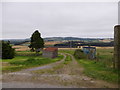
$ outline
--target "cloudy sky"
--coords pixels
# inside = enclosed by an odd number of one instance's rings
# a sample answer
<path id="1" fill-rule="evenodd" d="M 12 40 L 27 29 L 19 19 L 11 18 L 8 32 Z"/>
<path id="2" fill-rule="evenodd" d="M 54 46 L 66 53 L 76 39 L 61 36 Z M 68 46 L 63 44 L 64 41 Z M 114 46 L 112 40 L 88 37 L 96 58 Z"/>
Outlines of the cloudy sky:
<path id="1" fill-rule="evenodd" d="M 100 37 L 113 37 L 113 28 L 118 22 L 118 3 L 116 2 L 5 2 L 3 3 L 2 4 L 2 30 L 2 37 L 3 39 L 7 39 L 9 38 L 13 39 L 17 38 L 18 39 L 25 38 L 29 38 L 33 32 L 37 29 L 41 32 L 43 38 L 44 37 L 89 37 L 93 38 Z"/>

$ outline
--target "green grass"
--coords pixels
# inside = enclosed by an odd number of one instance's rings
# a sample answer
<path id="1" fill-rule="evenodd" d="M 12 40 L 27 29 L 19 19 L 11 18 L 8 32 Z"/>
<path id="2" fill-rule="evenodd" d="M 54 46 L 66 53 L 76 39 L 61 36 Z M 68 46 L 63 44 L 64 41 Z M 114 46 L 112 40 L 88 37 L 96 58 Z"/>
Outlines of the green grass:
<path id="1" fill-rule="evenodd" d="M 17 51 L 16 54 L 16 56 L 36 56 L 36 53 L 35 52 L 27 51 Z M 42 55 L 42 52 L 40 52 L 39 55 Z"/>
<path id="2" fill-rule="evenodd" d="M 67 64 L 71 62 L 71 60 L 72 60 L 70 55 L 66 55 L 66 58 L 64 62 L 62 63 Z"/>
<path id="3" fill-rule="evenodd" d="M 17 56 L 14 57 L 16 58 L 10 59 L 5 59 L 1 60 L 4 62 L 8 62 L 9 65 L 5 66 L 3 66 L 2 71 L 5 72 L 9 72 L 18 71 L 22 69 L 30 68 L 31 67 L 35 67 L 47 64 L 55 62 L 61 60 L 63 57 L 63 55 L 58 55 L 58 57 L 53 59 L 51 58 L 47 58 L 43 57 L 40 55 L 41 56 L 32 55 L 27 52 L 23 52 L 25 53 L 21 52 L 24 54 L 27 54 L 26 56 L 24 55 L 22 57 L 21 53 L 18 53 L 17 52 Z"/>
<path id="4" fill-rule="evenodd" d="M 72 55 L 73 55 L 75 50 L 59 50 L 60 53 L 68 53 Z M 66 54 L 66 58 L 64 62 L 62 63 L 67 64 L 72 60 L 71 57 L 71 56 Z"/>
<path id="5" fill-rule="evenodd" d="M 92 77 L 92 78 L 104 80 L 109 82 L 118 83 L 118 74 L 117 70 L 110 68 L 104 67 L 103 64 L 102 64 L 99 62 L 92 61 L 88 60 L 84 60 L 80 59 L 82 60 L 77 60 L 80 64 L 81 65 L 83 66 L 85 70 L 84 69 L 84 73 L 88 76 Z"/>
<path id="6" fill-rule="evenodd" d="M 113 51 L 115 50 L 111 49 L 97 49 L 97 53 L 99 53 L 99 56 L 97 56 L 99 60 L 100 63 L 103 64 L 104 67 L 112 68 L 113 66 Z"/>
<path id="7" fill-rule="evenodd" d="M 26 60 L 19 61 L 21 60 L 17 61 L 13 61 L 9 62 L 11 65 L 22 65 L 29 66 L 34 65 L 32 66 L 37 65 L 41 65 L 53 62 L 58 61 L 62 59 L 62 56 L 60 54 L 58 57 L 53 59 L 49 58 L 39 57 L 35 58 L 31 57 L 33 58 L 29 58 Z"/>
<path id="8" fill-rule="evenodd" d="M 30 56 L 28 57 L 28 56 L 15 56 L 15 58 L 12 59 L 2 59 L 2 62 L 23 61 L 29 58 L 29 57 L 32 57 L 32 56 Z M 34 57 L 34 56 L 33 57 Z"/>
<path id="9" fill-rule="evenodd" d="M 64 53 L 68 53 L 73 55 L 75 50 L 59 50 L 59 52 Z"/>

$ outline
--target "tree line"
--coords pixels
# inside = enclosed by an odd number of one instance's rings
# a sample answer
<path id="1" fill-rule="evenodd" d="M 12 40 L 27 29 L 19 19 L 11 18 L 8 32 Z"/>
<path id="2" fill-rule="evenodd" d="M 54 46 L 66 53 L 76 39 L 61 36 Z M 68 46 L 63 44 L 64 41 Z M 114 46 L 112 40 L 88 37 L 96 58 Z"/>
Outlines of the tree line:
<path id="1" fill-rule="evenodd" d="M 74 41 L 70 41 L 68 42 L 59 44 L 55 44 L 54 46 L 60 48 L 68 48 L 72 47 L 73 48 L 77 48 L 77 46 L 93 46 L 106 47 L 110 47 L 114 46 L 114 41 L 108 42 L 80 42 L 82 41 L 78 42 Z M 79 45 L 79 43 L 80 43 L 80 44 Z"/>

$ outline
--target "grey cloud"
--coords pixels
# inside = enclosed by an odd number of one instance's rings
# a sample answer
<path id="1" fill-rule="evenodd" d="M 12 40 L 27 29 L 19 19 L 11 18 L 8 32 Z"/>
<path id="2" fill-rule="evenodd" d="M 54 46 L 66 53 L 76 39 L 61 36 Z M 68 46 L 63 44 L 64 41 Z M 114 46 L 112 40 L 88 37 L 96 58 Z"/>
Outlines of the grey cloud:
<path id="1" fill-rule="evenodd" d="M 30 37 L 30 36 L 34 31 L 35 29 L 39 29 L 42 34 L 43 37 L 62 36 L 68 36 L 87 37 L 113 37 L 113 26 L 117 24 L 118 17 L 117 14 L 117 3 L 111 2 L 91 3 L 93 2 L 87 3 L 81 3 L 83 2 L 75 3 L 57 3 L 53 2 L 47 3 L 24 3 L 18 2 L 20 3 L 10 3 L 6 2 L 8 3 L 3 3 L 3 38 L 25 38 Z"/>

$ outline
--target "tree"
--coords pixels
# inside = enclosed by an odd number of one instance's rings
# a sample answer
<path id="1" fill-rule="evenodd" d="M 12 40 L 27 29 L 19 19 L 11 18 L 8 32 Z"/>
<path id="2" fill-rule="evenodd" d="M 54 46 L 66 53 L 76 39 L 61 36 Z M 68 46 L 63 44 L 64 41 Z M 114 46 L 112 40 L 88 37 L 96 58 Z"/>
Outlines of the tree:
<path id="1" fill-rule="evenodd" d="M 31 48 L 31 51 L 36 51 L 36 53 L 39 53 L 40 51 L 44 46 L 44 41 L 42 37 L 41 39 L 41 35 L 37 29 L 33 34 L 32 34 L 30 43 L 29 48 Z"/>
<path id="2" fill-rule="evenodd" d="M 12 48 L 12 46 L 11 46 L 9 41 L 7 42 L 2 41 L 2 59 L 10 59 L 14 58 L 15 54 L 15 50 L 16 49 Z"/>

